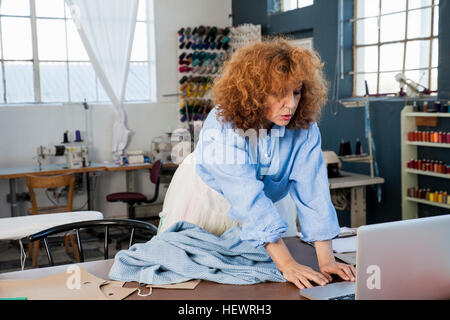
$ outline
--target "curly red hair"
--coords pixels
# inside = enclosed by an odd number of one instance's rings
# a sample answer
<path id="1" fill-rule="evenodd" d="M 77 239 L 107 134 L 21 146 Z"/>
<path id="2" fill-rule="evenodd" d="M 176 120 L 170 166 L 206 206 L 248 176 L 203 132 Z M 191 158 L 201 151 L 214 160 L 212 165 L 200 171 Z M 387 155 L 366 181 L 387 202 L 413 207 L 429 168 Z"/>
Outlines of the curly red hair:
<path id="1" fill-rule="evenodd" d="M 298 108 L 286 128 L 291 129 L 302 128 L 307 129 L 312 122 L 318 121 L 322 107 L 327 101 L 327 85 L 322 72 L 323 64 L 317 54 L 313 51 L 293 46 L 285 38 L 276 38 L 254 43 L 246 47 L 238 49 L 224 65 L 221 74 L 214 82 L 212 93 L 215 104 L 219 104 L 217 117 L 223 117 L 223 121 L 232 122 L 234 128 L 243 130 L 263 128 L 266 112 L 266 103 L 268 95 L 273 95 L 277 97 L 283 97 L 290 91 L 302 84 L 301 98 Z"/>

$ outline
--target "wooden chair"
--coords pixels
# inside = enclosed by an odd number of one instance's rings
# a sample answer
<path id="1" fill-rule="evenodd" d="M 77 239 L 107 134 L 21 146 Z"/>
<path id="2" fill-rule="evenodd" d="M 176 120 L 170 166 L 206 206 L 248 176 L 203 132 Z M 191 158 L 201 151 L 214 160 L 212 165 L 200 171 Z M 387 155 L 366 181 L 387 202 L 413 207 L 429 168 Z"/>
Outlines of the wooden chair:
<path id="1" fill-rule="evenodd" d="M 43 176 L 34 176 L 30 175 L 25 177 L 27 186 L 29 190 L 31 205 L 32 203 L 31 213 L 35 215 L 45 213 L 68 212 L 72 211 L 73 197 L 75 178 L 75 174 L 63 174 L 65 175 Z M 36 188 L 44 189 L 62 187 L 66 186 L 69 186 L 67 206 L 47 207 L 38 207 L 34 190 Z M 79 252 L 77 246 L 75 235 L 73 234 L 65 236 L 65 246 L 67 254 L 69 251 L 69 240 L 72 247 L 76 261 L 80 262 Z M 37 266 L 40 241 L 36 241 L 30 242 L 28 252 L 31 257 L 32 254 L 32 267 L 34 268 Z"/>

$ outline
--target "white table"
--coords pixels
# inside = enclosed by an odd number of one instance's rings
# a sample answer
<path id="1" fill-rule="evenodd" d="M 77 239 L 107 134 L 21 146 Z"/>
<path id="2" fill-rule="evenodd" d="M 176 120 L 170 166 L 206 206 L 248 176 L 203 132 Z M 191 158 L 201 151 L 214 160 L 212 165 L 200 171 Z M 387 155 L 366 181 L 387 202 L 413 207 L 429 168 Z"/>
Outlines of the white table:
<path id="1" fill-rule="evenodd" d="M 17 240 L 22 239 L 37 232 L 56 226 L 76 222 L 92 220 L 99 220 L 103 219 L 103 214 L 96 211 L 76 211 L 72 212 L 69 212 L 33 215 L 5 218 L 0 218 L 0 240 Z"/>
<path id="2" fill-rule="evenodd" d="M 57 226 L 76 222 L 94 220 L 103 220 L 103 214 L 96 211 L 75 211 L 73 212 L 69 212 L 45 214 L 31 215 L 6 218 L 0 218 L 0 240 L 18 240 L 21 247 L 21 254 L 20 259 L 22 270 L 24 269 L 26 256 L 21 239 L 40 231 Z"/>
<path id="3" fill-rule="evenodd" d="M 355 228 L 366 224 L 366 186 L 380 184 L 384 183 L 384 178 L 379 177 L 375 177 L 371 178 L 371 176 L 354 173 L 344 171 L 340 171 L 342 177 L 333 178 L 329 178 L 329 181 L 331 189 L 340 189 L 349 188 L 351 191 L 351 203 L 350 207 L 351 221 L 351 227 Z"/>

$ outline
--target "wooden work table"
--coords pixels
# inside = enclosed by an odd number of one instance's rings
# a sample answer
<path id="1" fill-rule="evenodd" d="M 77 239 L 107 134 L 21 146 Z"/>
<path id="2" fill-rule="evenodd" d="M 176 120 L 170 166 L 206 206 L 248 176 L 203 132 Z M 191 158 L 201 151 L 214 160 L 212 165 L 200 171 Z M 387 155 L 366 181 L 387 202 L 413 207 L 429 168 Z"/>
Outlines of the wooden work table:
<path id="1" fill-rule="evenodd" d="M 341 171 L 341 177 L 329 178 L 330 190 L 341 189 L 350 189 L 351 203 L 350 202 L 351 227 L 356 228 L 366 224 L 366 186 L 380 184 L 384 183 L 384 178 L 378 177 L 372 177 L 365 175 L 343 171 Z"/>
<path id="2" fill-rule="evenodd" d="M 291 283 L 266 282 L 252 285 L 235 285 L 221 284 L 202 280 L 194 290 L 153 288 L 152 295 L 144 297 L 140 296 L 135 292 L 125 299 L 129 300 L 198 300 L 306 300 L 299 293 L 299 289 Z M 313 247 L 300 241 L 298 237 L 289 237 L 284 240 L 295 260 L 318 271 L 318 265 L 316 253 Z M 59 266 L 34 269 L 0 274 L 0 280 L 15 279 L 34 279 L 53 275 L 59 273 L 66 272 L 68 265 L 63 265 Z M 77 264 L 92 274 L 105 280 L 109 279 L 108 274 L 114 260 L 110 259 L 108 260 L 103 260 L 80 263 Z M 124 284 L 127 287 L 137 287 L 139 283 L 133 282 Z"/>
<path id="3" fill-rule="evenodd" d="M 86 174 L 87 184 L 87 188 L 88 210 L 94 210 L 92 203 L 91 186 L 89 176 L 90 172 L 126 172 L 126 183 L 128 192 L 133 192 L 133 172 L 140 170 L 151 170 L 153 164 L 134 164 L 126 165 L 102 164 L 93 162 L 90 166 L 76 169 L 69 169 L 60 164 L 45 165 L 39 170 L 38 166 L 30 167 L 22 167 L 4 168 L 0 169 L 0 179 L 9 179 L 9 185 L 11 197 L 11 216 L 17 216 L 16 208 L 17 206 L 16 183 L 16 179 L 23 178 L 27 175 L 31 174 L 36 175 L 52 175 L 68 173 L 82 173 Z M 384 179 L 379 177 L 372 177 L 365 175 L 342 171 L 342 177 L 330 178 L 329 181 L 331 189 L 338 189 L 349 188 L 351 191 L 351 227 L 357 227 L 366 224 L 366 186 L 380 184 L 384 183 Z M 162 169 L 171 172 L 175 171 L 179 164 L 173 163 L 163 164 Z"/>
<path id="4" fill-rule="evenodd" d="M 9 179 L 9 189 L 11 197 L 11 217 L 17 216 L 17 204 L 16 179 L 23 178 L 28 175 L 56 175 L 74 173 L 81 173 L 86 175 L 87 187 L 88 210 L 93 210 L 90 179 L 89 177 L 89 173 L 106 171 L 111 172 L 120 172 L 125 171 L 127 174 L 127 186 L 131 184 L 132 177 L 131 173 L 138 170 L 151 170 L 153 164 L 138 164 L 124 165 L 104 164 L 92 162 L 89 166 L 85 167 L 69 169 L 63 164 L 53 164 L 43 165 L 40 169 L 38 166 L 20 167 L 0 168 L 0 179 Z M 166 164 L 163 164 L 162 169 L 173 170 L 177 168 L 177 164 L 170 163 Z"/>
<path id="5" fill-rule="evenodd" d="M 141 170 L 150 169 L 152 168 L 152 164 L 137 164 L 117 165 L 111 165 L 105 164 L 107 165 L 104 165 L 106 171 L 112 171 L 110 172 L 121 171 L 128 171 Z M 178 168 L 178 164 L 172 163 L 168 163 L 161 166 L 165 169 L 174 169 Z"/>

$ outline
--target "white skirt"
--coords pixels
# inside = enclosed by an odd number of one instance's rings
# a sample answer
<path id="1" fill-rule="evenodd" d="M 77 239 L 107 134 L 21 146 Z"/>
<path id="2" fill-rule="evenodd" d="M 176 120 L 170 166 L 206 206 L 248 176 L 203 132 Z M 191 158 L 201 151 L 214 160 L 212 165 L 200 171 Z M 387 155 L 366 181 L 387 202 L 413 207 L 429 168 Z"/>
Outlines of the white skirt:
<path id="1" fill-rule="evenodd" d="M 228 215 L 230 205 L 227 199 L 218 192 L 207 185 L 196 172 L 196 167 L 194 153 L 190 153 L 183 161 L 177 169 L 171 181 L 165 197 L 162 211 L 159 215 L 160 221 L 158 229 L 158 233 L 163 232 L 178 221 L 185 221 L 197 225 L 209 232 L 219 236 L 229 229 L 237 225 L 241 225 L 239 221 L 233 221 Z M 286 220 L 289 226 L 288 231 L 282 236 L 295 236 L 297 232 L 296 221 L 297 212 L 294 202 L 288 194 L 285 198 L 275 203 L 280 213 Z"/>

